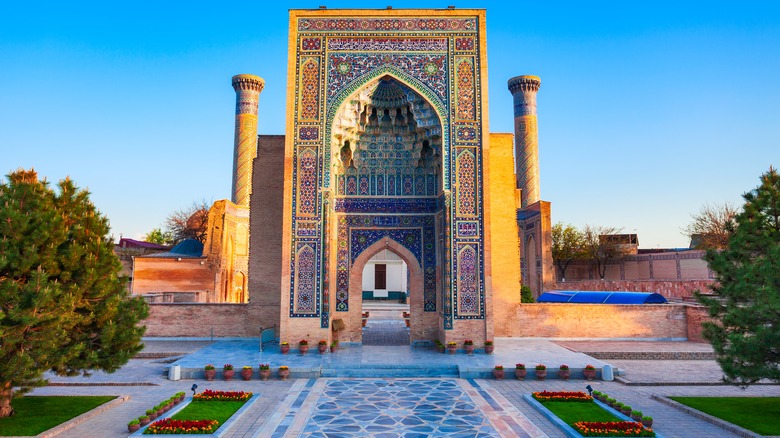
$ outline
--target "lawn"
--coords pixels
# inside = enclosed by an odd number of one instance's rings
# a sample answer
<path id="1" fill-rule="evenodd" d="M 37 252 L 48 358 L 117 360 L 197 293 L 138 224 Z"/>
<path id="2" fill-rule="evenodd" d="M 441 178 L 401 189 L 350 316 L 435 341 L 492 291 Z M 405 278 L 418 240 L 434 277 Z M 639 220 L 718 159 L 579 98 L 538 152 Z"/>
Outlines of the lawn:
<path id="1" fill-rule="evenodd" d="M 29 396 L 12 399 L 12 405 L 16 413 L 13 417 L 0 418 L 0 436 L 33 436 L 52 428 L 116 398 L 115 396 Z"/>
<path id="2" fill-rule="evenodd" d="M 780 416 L 780 397 L 668 397 L 673 400 L 726 421 L 745 428 L 761 435 L 780 435 L 780 424 L 777 420 Z"/>
<path id="3" fill-rule="evenodd" d="M 578 421 L 587 421 L 594 422 L 598 421 L 605 422 L 623 421 L 600 407 L 596 403 L 588 402 L 575 402 L 553 401 L 542 402 L 542 405 L 551 411 L 562 420 L 571 426 Z"/>
<path id="4" fill-rule="evenodd" d="M 224 424 L 232 415 L 246 403 L 245 401 L 197 401 L 189 404 L 179 412 L 175 414 L 172 418 L 178 420 L 197 420 L 210 419 L 217 420 L 220 426 Z"/>

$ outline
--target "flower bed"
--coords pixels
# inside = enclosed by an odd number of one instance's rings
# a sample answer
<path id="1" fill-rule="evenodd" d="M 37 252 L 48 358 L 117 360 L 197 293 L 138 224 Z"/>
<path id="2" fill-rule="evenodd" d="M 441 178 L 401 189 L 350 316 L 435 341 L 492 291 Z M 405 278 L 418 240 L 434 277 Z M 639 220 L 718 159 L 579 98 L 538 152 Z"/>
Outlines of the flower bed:
<path id="1" fill-rule="evenodd" d="M 252 392 L 234 391 L 222 391 L 206 390 L 203 392 L 192 397 L 194 402 L 201 401 L 246 401 L 250 399 L 253 394 Z"/>
<path id="2" fill-rule="evenodd" d="M 218 427 L 220 423 L 216 420 L 176 420 L 171 418 L 167 418 L 153 423 L 144 431 L 144 434 L 212 434 Z"/>
<path id="3" fill-rule="evenodd" d="M 535 392 L 532 394 L 535 399 L 541 402 L 552 401 L 579 402 L 590 402 L 594 399 L 582 391 L 543 391 L 539 392 Z"/>
<path id="4" fill-rule="evenodd" d="M 600 436 L 604 437 L 617 436 L 630 436 L 651 437 L 656 436 L 654 432 L 643 427 L 641 423 L 624 421 L 616 422 L 595 422 L 580 421 L 572 425 L 582 436 Z"/>

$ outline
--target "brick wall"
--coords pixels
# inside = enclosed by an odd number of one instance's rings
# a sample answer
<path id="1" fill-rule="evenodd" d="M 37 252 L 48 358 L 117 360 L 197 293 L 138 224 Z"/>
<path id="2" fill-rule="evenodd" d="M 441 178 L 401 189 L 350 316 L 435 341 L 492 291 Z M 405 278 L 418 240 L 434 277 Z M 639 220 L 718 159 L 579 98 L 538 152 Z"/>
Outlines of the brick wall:
<path id="1" fill-rule="evenodd" d="M 198 292 L 214 290 L 214 274 L 204 258 L 179 258 L 135 257 L 134 262 L 134 276 L 132 284 L 132 294 L 141 294 L 165 292 Z"/>
<path id="2" fill-rule="evenodd" d="M 145 336 L 154 337 L 223 337 L 259 337 L 259 326 L 247 322 L 247 304 L 201 304 L 197 303 L 183 304 L 154 303 L 149 305 L 149 316 L 144 322 L 147 328 Z"/>
<path id="3" fill-rule="evenodd" d="M 713 278 L 704 259 L 705 251 L 697 250 L 688 250 L 686 251 L 662 252 L 647 254 L 641 254 L 627 255 L 619 260 L 610 261 L 605 272 L 605 280 L 705 280 Z M 594 265 L 591 261 L 583 260 L 572 261 L 566 271 L 566 281 L 599 280 Z M 556 267 L 555 273 L 556 277 L 560 282 L 560 273 Z"/>
<path id="4" fill-rule="evenodd" d="M 686 305 L 665 304 L 661 305 L 615 305 L 593 304 L 565 304 L 561 303 L 541 304 L 537 303 L 517 305 L 516 321 L 507 336 L 528 337 L 606 338 L 686 338 L 688 334 L 688 325 L 686 317 Z"/>
<path id="5" fill-rule="evenodd" d="M 711 321 L 711 319 L 708 315 L 707 310 L 702 306 L 696 306 L 690 305 L 686 307 L 686 316 L 688 336 L 688 340 L 692 342 L 709 342 L 703 338 L 702 333 L 703 328 L 702 325 L 704 322 Z"/>
<path id="6" fill-rule="evenodd" d="M 556 283 L 555 290 L 613 291 L 650 292 L 656 292 L 661 294 L 668 299 L 683 299 L 692 297 L 694 291 L 699 290 L 703 292 L 709 292 L 715 280 L 603 280 L 586 280 L 582 281 L 568 281 L 564 283 Z"/>
<path id="7" fill-rule="evenodd" d="M 517 192 L 515 188 L 516 181 L 514 173 L 513 154 L 514 143 L 512 134 L 490 134 L 488 172 L 489 203 L 486 208 L 489 216 L 492 301 L 493 329 L 496 336 L 505 336 L 511 326 L 516 306 L 520 303 L 520 259 L 517 222 L 516 220 Z M 458 321 L 456 325 L 460 326 L 463 321 Z M 469 338 L 476 338 L 472 334 Z"/>

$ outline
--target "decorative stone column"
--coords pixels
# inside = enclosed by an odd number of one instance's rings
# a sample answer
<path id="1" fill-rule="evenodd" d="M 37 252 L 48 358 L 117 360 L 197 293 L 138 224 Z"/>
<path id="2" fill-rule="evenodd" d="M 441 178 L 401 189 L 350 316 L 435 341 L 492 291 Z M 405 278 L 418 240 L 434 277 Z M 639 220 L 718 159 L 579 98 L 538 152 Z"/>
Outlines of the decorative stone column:
<path id="1" fill-rule="evenodd" d="M 513 77 L 508 82 L 508 87 L 514 98 L 514 120 L 516 168 L 516 187 L 521 189 L 521 209 L 541 200 L 540 195 L 538 149 L 538 137 L 536 103 L 536 98 L 541 82 L 540 77 L 529 75 Z"/>
<path id="2" fill-rule="evenodd" d="M 252 183 L 252 161 L 257 156 L 258 111 L 259 95 L 264 87 L 264 80 L 258 76 L 246 74 L 232 76 L 232 85 L 236 93 L 234 152 L 232 191 L 232 203 L 248 207 L 249 206 Z"/>

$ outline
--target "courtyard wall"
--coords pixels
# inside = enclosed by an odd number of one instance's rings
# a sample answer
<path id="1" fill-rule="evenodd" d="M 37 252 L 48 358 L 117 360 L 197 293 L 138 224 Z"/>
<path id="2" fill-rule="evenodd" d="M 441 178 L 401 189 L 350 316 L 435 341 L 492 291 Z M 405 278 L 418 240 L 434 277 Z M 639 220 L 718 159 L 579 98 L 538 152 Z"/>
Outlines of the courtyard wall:
<path id="1" fill-rule="evenodd" d="M 223 304 L 189 303 L 185 304 L 171 303 L 149 303 L 149 316 L 144 322 L 147 328 L 145 336 L 154 337 L 259 337 L 259 326 L 247 323 L 248 309 L 248 304 Z"/>
<path id="2" fill-rule="evenodd" d="M 715 280 L 709 279 L 701 279 L 698 280 L 589 280 L 558 282 L 555 286 L 555 290 L 610 291 L 649 292 L 656 292 L 661 294 L 668 299 L 677 300 L 689 300 L 693 298 L 694 291 L 699 290 L 703 292 L 710 292 L 711 286 L 715 284 Z"/>

